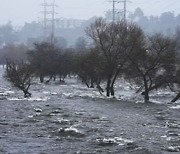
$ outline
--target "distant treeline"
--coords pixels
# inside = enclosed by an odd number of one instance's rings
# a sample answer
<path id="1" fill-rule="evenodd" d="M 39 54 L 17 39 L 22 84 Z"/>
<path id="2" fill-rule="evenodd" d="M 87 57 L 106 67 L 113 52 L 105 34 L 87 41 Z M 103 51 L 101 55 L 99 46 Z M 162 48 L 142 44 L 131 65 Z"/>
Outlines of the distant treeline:
<path id="1" fill-rule="evenodd" d="M 0 47 L 4 47 L 3 46 L 11 43 L 18 44 L 22 43 L 29 47 L 29 48 L 33 48 L 34 41 L 35 42 L 49 41 L 50 39 L 51 31 L 51 27 L 48 28 L 47 37 L 48 38 L 44 38 L 44 31 L 43 24 L 39 22 L 35 22 L 35 21 L 30 23 L 26 23 L 21 27 L 13 27 L 13 26 L 10 21 L 8 23 L 4 25 L 0 25 Z M 72 46 L 76 45 L 76 41 L 80 38 L 84 36 L 85 36 L 84 30 L 89 24 L 95 20 L 95 17 L 92 18 L 86 21 L 83 22 L 81 26 L 74 28 L 55 28 L 55 36 L 56 44 L 60 47 L 66 48 L 68 46 Z"/>
<path id="2" fill-rule="evenodd" d="M 160 32 L 166 35 L 174 35 L 176 28 L 180 26 L 180 14 L 176 15 L 172 12 L 165 12 L 163 13 L 159 16 L 149 16 L 149 17 L 144 15 L 143 11 L 139 8 L 137 8 L 134 13 L 129 16 L 130 20 L 135 22 L 147 33 L 151 34 Z"/>

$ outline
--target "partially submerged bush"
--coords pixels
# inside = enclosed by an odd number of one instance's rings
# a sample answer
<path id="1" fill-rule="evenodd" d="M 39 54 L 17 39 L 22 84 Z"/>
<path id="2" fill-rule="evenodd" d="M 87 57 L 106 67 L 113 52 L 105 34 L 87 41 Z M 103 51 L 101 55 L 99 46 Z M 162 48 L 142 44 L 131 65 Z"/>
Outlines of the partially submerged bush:
<path id="1" fill-rule="evenodd" d="M 33 72 L 30 65 L 26 63 L 23 62 L 21 63 L 16 64 L 12 62 L 7 62 L 6 67 L 5 75 L 4 77 L 16 87 L 23 91 L 25 99 L 26 98 L 31 97 L 31 92 L 30 94 L 29 90 L 32 80 L 33 76 Z"/>

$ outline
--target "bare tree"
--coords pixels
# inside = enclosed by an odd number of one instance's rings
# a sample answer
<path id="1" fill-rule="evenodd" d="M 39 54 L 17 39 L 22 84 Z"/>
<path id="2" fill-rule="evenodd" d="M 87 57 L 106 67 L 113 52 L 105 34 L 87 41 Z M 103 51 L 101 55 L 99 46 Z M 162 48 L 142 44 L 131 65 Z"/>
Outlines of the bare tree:
<path id="1" fill-rule="evenodd" d="M 30 62 L 33 67 L 33 68 L 38 76 L 39 76 L 40 80 L 40 82 L 44 82 L 44 77 L 47 75 L 51 76 L 50 77 L 56 74 L 57 67 L 58 55 L 58 49 L 54 46 L 48 43 L 44 42 L 43 43 L 39 43 L 35 44 L 35 49 L 30 51 L 29 52 Z"/>
<path id="2" fill-rule="evenodd" d="M 178 68 L 174 77 L 173 78 L 173 84 L 177 85 L 174 87 L 178 87 L 176 88 L 173 87 L 174 92 L 177 92 L 176 96 L 170 101 L 172 102 L 176 102 L 180 97 L 180 89 L 179 91 L 180 85 L 180 79 L 179 81 L 180 76 L 180 72 L 179 68 Z"/>
<path id="3" fill-rule="evenodd" d="M 123 68 L 128 58 L 127 58 L 130 53 L 134 50 L 135 46 L 141 42 L 141 38 L 143 34 L 142 30 L 137 26 L 131 23 L 125 22 L 126 21 L 112 22 L 107 22 L 105 19 L 99 18 L 86 29 L 86 32 L 88 36 L 92 39 L 95 47 L 99 49 L 100 54 L 105 60 L 105 69 L 104 67 L 106 74 L 106 95 L 109 96 L 114 96 L 114 85 L 116 81 L 116 80 Z"/>
<path id="4" fill-rule="evenodd" d="M 4 77 L 9 81 L 16 87 L 23 91 L 25 99 L 26 98 L 31 97 L 31 93 L 29 92 L 29 88 L 30 88 L 33 77 L 33 72 L 30 65 L 23 62 L 21 63 L 16 64 L 12 62 L 7 62 L 6 66 L 6 70 L 5 75 Z"/>
<path id="5" fill-rule="evenodd" d="M 80 52 L 76 54 L 75 63 L 75 72 L 79 77 L 82 81 L 82 82 L 86 84 L 88 88 L 94 88 L 96 84 L 96 88 L 97 87 L 103 91 L 100 85 L 100 83 L 103 78 L 105 73 L 104 72 L 104 63 L 103 59 L 99 54 L 95 48 L 91 48 L 85 52 Z"/>
<path id="6" fill-rule="evenodd" d="M 130 55 L 129 54 L 129 59 L 131 63 L 129 68 L 129 72 L 131 75 L 131 79 L 132 79 L 138 83 L 143 91 L 145 101 L 149 103 L 149 92 L 152 90 L 156 89 L 171 82 L 172 77 L 175 71 L 175 61 L 176 43 L 172 38 L 166 37 L 161 34 L 155 34 L 147 39 L 146 44 Z"/>
<path id="7" fill-rule="evenodd" d="M 64 82 L 64 80 L 68 74 L 71 74 L 73 70 L 73 62 L 74 50 L 70 48 L 66 48 L 68 49 L 65 49 L 62 51 L 58 53 L 58 59 L 56 65 L 56 69 L 57 75 L 59 75 L 60 82 Z"/>

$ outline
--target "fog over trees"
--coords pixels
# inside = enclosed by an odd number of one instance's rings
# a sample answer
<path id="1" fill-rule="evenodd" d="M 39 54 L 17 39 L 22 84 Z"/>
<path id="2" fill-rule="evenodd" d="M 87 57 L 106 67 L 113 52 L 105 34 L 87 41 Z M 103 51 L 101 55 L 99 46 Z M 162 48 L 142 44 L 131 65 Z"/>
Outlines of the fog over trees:
<path id="1" fill-rule="evenodd" d="M 65 82 L 65 78 L 72 75 L 77 77 L 89 88 L 98 88 L 100 94 L 108 97 L 116 95 L 115 86 L 122 77 L 128 81 L 138 86 L 137 92 L 142 94 L 146 102 L 150 101 L 149 93 L 160 88 L 169 88 L 177 92 L 177 96 L 172 101 L 176 101 L 180 96 L 178 87 L 180 83 L 178 78 L 179 74 L 180 28 L 180 14 L 176 15 L 171 12 L 165 12 L 158 16 L 146 16 L 140 7 L 128 16 L 127 20 L 120 20 L 112 21 L 112 12 L 106 12 L 106 18 L 100 18 L 94 17 L 88 20 L 84 20 L 81 24 L 77 26 L 68 25 L 55 26 L 55 37 L 52 44 L 50 36 L 44 39 L 43 26 L 42 22 L 37 22 L 25 23 L 21 28 L 15 28 L 10 22 L 0 26 L 0 64 L 6 65 L 6 73 L 5 77 L 17 87 L 23 91 L 26 98 L 31 96 L 28 90 L 31 84 L 32 78 L 39 78 L 40 82 L 47 83 L 58 78 L 60 82 Z M 27 67 L 30 71 L 26 71 Z"/>
<path id="2" fill-rule="evenodd" d="M 141 0 L 133 0 L 131 4 L 129 0 L 75 0 L 31 0 L 27 1 L 21 0 L 2 0 L 2 5 L 0 11 L 5 13 L 0 14 L 0 70 L 1 74 L 0 81 L 0 153 L 26 153 L 69 154 L 73 153 L 82 154 L 90 153 L 105 154 L 151 154 L 180 153 L 180 27 L 180 11 L 175 9 L 174 4 L 180 4 L 180 0 L 153 0 L 149 1 Z M 23 20 L 29 21 L 20 26 L 14 24 L 25 22 Z M 129 13 L 135 6 L 142 6 Z M 96 16 L 84 18 L 87 14 Z M 12 20 L 2 25 L 8 18 Z M 39 12 L 35 12 L 36 6 Z M 150 11 L 154 15 L 149 15 Z M 174 6 L 165 6 L 169 4 Z"/>
<path id="3" fill-rule="evenodd" d="M 74 47 L 68 47 L 64 38 L 57 38 L 54 44 L 46 42 L 35 41 L 35 43 L 30 46 L 22 44 L 18 45 L 10 43 L 11 44 L 5 44 L 1 50 L 1 64 L 6 65 L 6 72 L 5 77 L 16 87 L 23 91 L 25 97 L 30 97 L 31 94 L 28 90 L 31 84 L 33 78 L 39 78 L 40 83 L 48 83 L 59 78 L 59 83 L 64 82 L 67 76 L 78 76 L 79 80 L 89 88 L 97 88 L 101 95 L 111 96 L 115 97 L 116 93 L 114 86 L 120 82 L 122 78 L 138 87 L 137 93 L 141 93 L 144 97 L 145 102 L 149 102 L 150 98 L 149 93 L 160 88 L 169 88 L 169 89 L 177 92 L 177 96 L 171 101 L 173 102 L 179 99 L 180 95 L 179 94 L 179 59 L 178 55 L 179 49 L 179 28 L 176 28 L 176 34 L 168 36 L 164 33 L 158 33 L 150 34 L 145 32 L 138 23 L 121 20 L 116 22 L 110 22 L 106 19 L 98 18 L 85 28 L 85 33 L 89 40 L 84 37 L 79 37 L 76 41 Z M 142 17 L 143 13 L 138 8 L 135 13 L 135 14 Z"/>
<path id="4" fill-rule="evenodd" d="M 131 21 L 136 23 L 143 29 L 146 34 L 161 33 L 165 34 L 166 35 L 171 35 L 171 36 L 175 34 L 175 29 L 179 26 L 180 20 L 180 14 L 176 15 L 172 12 L 165 12 L 163 13 L 159 16 L 146 16 L 142 10 L 140 9 L 142 8 L 137 8 L 134 12 L 129 14 L 127 18 L 128 21 Z M 34 21 L 30 23 L 25 23 L 23 26 L 19 27 L 14 27 L 9 21 L 8 23 L 4 25 L 0 25 L 0 46 L 11 43 L 23 43 L 29 47 L 33 48 L 33 43 L 36 42 L 42 42 L 43 40 L 43 23 L 40 21 L 36 22 Z M 83 20 L 76 26 L 72 26 L 71 23 L 77 21 L 74 19 L 63 19 L 67 21 L 67 25 L 61 25 L 58 23 L 56 24 L 55 33 L 56 39 L 56 43 L 60 46 L 66 47 L 73 46 L 76 44 L 76 40 L 80 37 L 86 37 L 85 31 L 86 27 L 90 25 L 96 18 L 97 17 L 93 17 L 87 20 Z M 112 12 L 108 11 L 105 15 L 107 20 L 111 20 L 112 18 Z"/>

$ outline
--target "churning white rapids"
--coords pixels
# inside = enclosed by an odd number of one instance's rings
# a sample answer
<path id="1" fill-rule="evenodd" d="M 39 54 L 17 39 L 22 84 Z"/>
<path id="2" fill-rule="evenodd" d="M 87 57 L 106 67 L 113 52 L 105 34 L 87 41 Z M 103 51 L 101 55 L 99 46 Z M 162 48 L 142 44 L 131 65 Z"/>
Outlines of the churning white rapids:
<path id="1" fill-rule="evenodd" d="M 47 84 L 40 83 L 35 79 L 30 89 L 32 97 L 28 99 L 23 99 L 23 93 L 14 87 L 3 78 L 4 69 L 0 67 L 0 142 L 0 153 L 5 154 L 72 154 L 78 153 L 81 154 L 110 154 L 157 154 L 180 153 L 180 101 L 173 104 L 169 103 L 175 94 L 165 89 L 153 92 L 150 95 L 152 103 L 143 103 L 143 97 L 135 92 L 135 87 L 122 79 L 117 83 L 115 88 L 116 94 L 116 98 L 107 98 L 99 93 L 97 89 L 89 89 L 74 77 L 66 79 L 64 84 L 61 84 L 57 81 L 53 81 Z"/>

